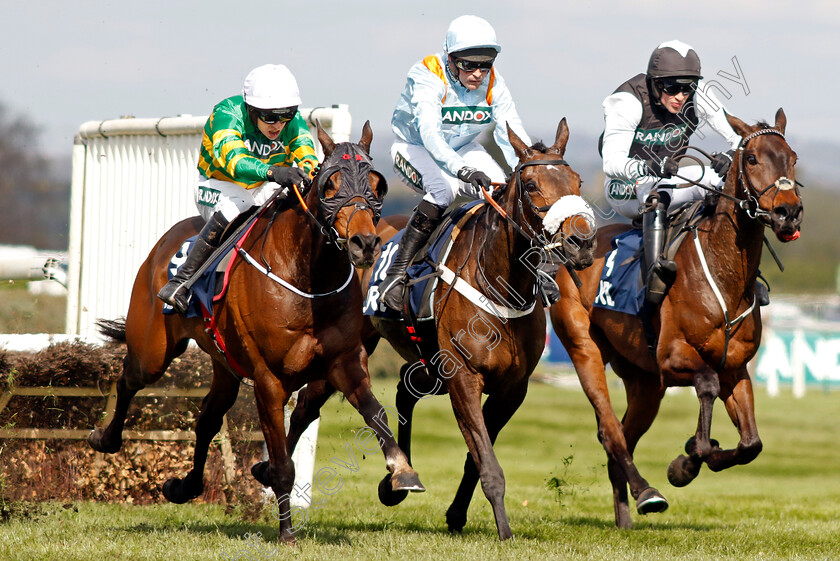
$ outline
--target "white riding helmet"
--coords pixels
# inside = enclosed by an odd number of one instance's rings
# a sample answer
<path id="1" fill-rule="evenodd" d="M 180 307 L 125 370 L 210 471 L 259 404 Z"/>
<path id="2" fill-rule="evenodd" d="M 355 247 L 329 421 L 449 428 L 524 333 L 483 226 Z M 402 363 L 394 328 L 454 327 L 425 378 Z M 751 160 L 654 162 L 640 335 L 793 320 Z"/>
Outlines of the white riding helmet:
<path id="1" fill-rule="evenodd" d="M 272 109 L 299 106 L 301 102 L 298 85 L 290 70 L 284 65 L 276 65 L 268 64 L 253 69 L 247 76 L 245 80 L 242 93 L 245 103 L 252 107 L 259 109 Z"/>
<path id="2" fill-rule="evenodd" d="M 487 21 L 479 17 L 471 15 L 463 15 L 452 21 L 447 32 L 443 50 L 448 54 L 452 54 L 469 49 L 492 49 L 498 55 L 502 49 L 497 41 L 494 29 Z"/>

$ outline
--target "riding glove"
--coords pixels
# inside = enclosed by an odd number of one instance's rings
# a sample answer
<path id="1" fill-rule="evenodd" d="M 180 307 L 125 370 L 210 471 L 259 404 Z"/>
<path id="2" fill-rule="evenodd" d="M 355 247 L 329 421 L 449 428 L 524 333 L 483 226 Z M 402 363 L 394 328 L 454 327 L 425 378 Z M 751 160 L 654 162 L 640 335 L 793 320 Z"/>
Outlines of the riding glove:
<path id="1" fill-rule="evenodd" d="M 726 176 L 734 157 L 735 150 L 729 150 L 728 152 L 722 153 L 713 153 L 711 156 L 711 165 L 716 174 L 722 178 Z"/>
<path id="2" fill-rule="evenodd" d="M 490 178 L 484 173 L 474 168 L 465 166 L 460 169 L 457 174 L 458 179 L 470 184 L 479 192 L 481 187 L 490 191 L 492 182 Z"/>
<path id="3" fill-rule="evenodd" d="M 267 172 L 267 180 L 272 181 L 283 186 L 289 187 L 293 184 L 304 184 L 308 179 L 307 175 L 302 169 L 295 167 L 272 165 Z"/>
<path id="4" fill-rule="evenodd" d="M 670 178 L 679 171 L 679 165 L 676 161 L 669 157 L 660 160 L 654 159 L 645 160 L 645 165 L 647 173 L 651 175 L 655 175 L 661 178 Z"/>

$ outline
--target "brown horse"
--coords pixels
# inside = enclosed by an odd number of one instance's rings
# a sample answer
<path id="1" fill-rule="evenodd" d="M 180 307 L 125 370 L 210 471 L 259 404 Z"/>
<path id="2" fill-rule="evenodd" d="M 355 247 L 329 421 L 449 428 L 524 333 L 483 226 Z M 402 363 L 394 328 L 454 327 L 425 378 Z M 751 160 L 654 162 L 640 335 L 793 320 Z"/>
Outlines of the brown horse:
<path id="1" fill-rule="evenodd" d="M 675 459 L 668 468 L 668 480 L 675 486 L 685 486 L 697 475 L 703 462 L 715 471 L 752 461 L 762 449 L 755 422 L 752 387 L 746 364 L 757 352 L 761 334 L 761 318 L 754 291 L 766 225 L 782 243 L 797 239 L 804 209 L 794 175 L 796 156 L 784 139 L 786 117 L 780 108 L 773 128 L 763 122 L 753 127 L 730 115 L 728 121 L 742 138 L 713 215 L 703 220 L 691 231 L 677 253 L 678 276 L 652 322 L 658 338 L 655 356 L 650 353 L 640 318 L 593 306 L 610 240 L 627 227 L 602 228 L 598 234 L 600 250 L 593 266 L 580 275 L 584 285 L 579 290 L 561 270 L 558 279 L 563 297 L 550 311 L 556 332 L 570 354 L 583 387 L 596 412 L 599 437 L 608 455 L 608 470 L 613 489 L 616 526 L 632 528 L 627 493 L 627 483 L 639 507 L 639 490 L 646 485 L 634 467 L 632 455 L 639 438 L 651 427 L 667 386 L 694 386 L 701 406 L 696 433 L 686 444 L 686 454 Z M 720 398 L 741 437 L 736 449 L 724 450 L 710 436 L 712 409 L 715 398 Z M 624 383 L 629 406 L 620 424 L 611 406 L 605 375 L 605 363 L 610 363 Z"/>
<path id="2" fill-rule="evenodd" d="M 365 351 L 360 338 L 363 320 L 361 291 L 354 267 L 371 267 L 382 243 L 375 230 L 387 186 L 383 177 L 373 169 L 368 150 L 373 136 L 367 122 L 359 144 L 335 143 L 318 125 L 318 136 L 326 156 L 313 185 L 299 206 L 273 214 L 270 207 L 256 222 L 249 237 L 241 244 L 240 255 L 250 255 L 258 266 L 240 258 L 233 264 L 227 294 L 215 307 L 215 321 L 227 351 L 227 357 L 205 330 L 203 319 L 162 314 L 162 304 L 155 296 L 166 280 L 167 263 L 184 241 L 203 226 L 197 217 L 180 222 L 162 237 L 138 271 L 124 328 L 118 324 L 109 333 L 128 342 L 123 372 L 118 382 L 118 397 L 114 417 L 108 428 L 96 428 L 88 438 L 93 449 L 113 453 L 120 449 L 127 408 L 137 391 L 159 379 L 173 359 L 183 352 L 191 338 L 210 356 L 214 367 L 211 388 L 204 401 L 197 422 L 194 467 L 184 479 L 171 479 L 164 485 L 164 495 L 172 502 L 183 503 L 203 493 L 203 472 L 209 444 L 221 428 L 223 416 L 236 400 L 240 382 L 234 370 L 253 379 L 260 420 L 269 454 L 268 467 L 260 472 L 260 480 L 271 486 L 278 500 L 279 540 L 294 543 L 289 504 L 295 473 L 284 425 L 284 408 L 292 392 L 313 380 L 325 380 L 344 394 L 378 436 L 395 490 L 423 491 L 419 479 L 382 420 L 385 412 L 371 391 Z"/>
<path id="3" fill-rule="evenodd" d="M 594 219 L 580 196 L 580 178 L 563 159 L 569 132 L 565 119 L 560 122 L 553 147 L 527 146 L 509 129 L 509 136 L 520 162 L 502 194 L 498 196 L 499 210 L 488 203 L 456 227 L 461 230 L 444 263 L 456 276 L 438 284 L 434 294 L 434 323 L 426 334 L 436 352 L 431 356 L 422 356 L 402 321 L 372 317 L 374 328 L 363 337 L 370 352 L 383 335 L 407 362 L 401 370 L 396 400 L 398 413 L 400 447 L 410 456 L 412 414 L 415 405 L 422 396 L 449 393 L 454 413 L 469 449 L 460 486 L 446 516 L 449 531 L 460 532 L 466 523 L 467 510 L 478 480 L 493 509 L 500 540 L 512 536 L 504 505 L 505 479 L 493 449 L 496 437 L 524 400 L 529 379 L 544 349 L 546 317 L 536 292 L 533 257 L 535 249 L 544 255 L 544 249 L 553 247 L 559 259 L 575 269 L 587 268 L 593 261 Z M 334 390 L 327 384 L 309 385 L 290 421 L 290 438 L 296 438 L 317 415 L 319 409 Z M 380 485 L 380 501 L 389 506 L 400 503 L 408 493 L 394 490 L 387 475 Z M 386 242 L 405 224 L 405 217 L 394 217 L 382 221 L 377 230 Z M 481 304 L 465 286 L 478 288 L 493 305 Z M 488 396 L 482 409 L 482 392 Z M 548 236 L 560 241 L 548 244 Z M 366 271 L 364 287 L 372 271 Z M 516 309 L 510 307 L 513 300 L 519 303 Z"/>

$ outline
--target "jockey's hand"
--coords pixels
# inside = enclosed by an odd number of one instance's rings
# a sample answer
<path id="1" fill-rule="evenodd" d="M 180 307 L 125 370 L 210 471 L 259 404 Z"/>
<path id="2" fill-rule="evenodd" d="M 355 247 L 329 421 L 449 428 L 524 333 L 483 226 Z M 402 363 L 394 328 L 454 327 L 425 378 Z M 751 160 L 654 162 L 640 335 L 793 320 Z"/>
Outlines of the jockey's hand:
<path id="1" fill-rule="evenodd" d="M 724 153 L 713 153 L 711 156 L 711 165 L 716 174 L 722 178 L 726 176 L 734 157 L 735 150 L 730 150 Z"/>
<path id="2" fill-rule="evenodd" d="M 295 167 L 272 165 L 267 172 L 267 180 L 272 181 L 285 187 L 291 187 L 292 184 L 296 184 L 301 185 L 308 181 L 308 177 L 302 169 Z"/>
<path id="3" fill-rule="evenodd" d="M 663 178 L 670 178 L 679 171 L 679 164 L 674 160 L 669 157 L 660 160 L 654 159 L 649 159 L 645 161 L 645 164 L 648 174 L 654 175 Z"/>
<path id="4" fill-rule="evenodd" d="M 492 183 L 490 178 L 484 173 L 474 168 L 465 166 L 460 169 L 457 174 L 458 179 L 466 183 L 471 184 L 479 193 L 481 188 L 492 191 Z"/>

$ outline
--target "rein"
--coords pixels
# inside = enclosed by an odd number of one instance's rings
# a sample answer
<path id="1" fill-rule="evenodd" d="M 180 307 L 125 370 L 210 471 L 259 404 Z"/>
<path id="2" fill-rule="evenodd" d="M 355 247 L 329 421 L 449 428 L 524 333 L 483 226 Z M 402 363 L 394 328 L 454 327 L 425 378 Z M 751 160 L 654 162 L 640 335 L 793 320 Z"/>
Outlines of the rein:
<path id="1" fill-rule="evenodd" d="M 517 190 L 520 195 L 517 199 L 519 214 L 524 215 L 522 199 L 526 199 L 531 209 L 538 215 L 549 212 L 560 200 L 552 205 L 536 206 L 525 188 L 521 176 L 523 168 L 540 165 L 556 165 L 570 167 L 566 159 L 540 159 L 526 162 L 520 162 L 514 170 L 513 175 Z M 555 250 L 559 244 L 555 242 L 546 242 L 543 236 L 532 228 L 528 222 L 522 220 L 523 224 L 528 228 L 527 232 L 519 223 L 509 216 L 507 212 L 495 201 L 487 190 L 481 187 L 484 197 L 497 212 L 516 232 L 527 240 L 532 247 L 540 247 L 543 251 L 550 252 Z M 560 258 L 577 287 L 581 288 L 582 284 L 574 269 L 565 255 L 560 254 Z M 584 211 L 579 214 L 592 214 Z"/>
<path id="2" fill-rule="evenodd" d="M 761 135 L 777 135 L 786 141 L 785 134 L 773 128 L 765 128 L 754 132 L 740 140 L 737 150 L 739 152 L 738 173 L 736 184 L 736 192 L 738 184 L 743 187 L 745 199 L 725 193 L 675 173 L 674 176 L 692 185 L 697 186 L 716 195 L 732 200 L 749 218 L 758 220 L 768 225 L 771 214 L 767 211 L 760 208 L 758 201 L 764 194 L 772 188 L 779 190 L 788 190 L 793 189 L 797 186 L 804 187 L 800 182 L 782 176 L 759 192 L 753 185 L 749 175 L 746 171 L 743 154 L 744 149 L 749 141 Z M 693 160 L 702 165 L 698 158 L 683 153 L 675 158 L 679 160 L 686 158 Z M 686 149 L 690 148 L 699 152 L 711 161 L 711 155 L 700 149 L 689 145 Z"/>

